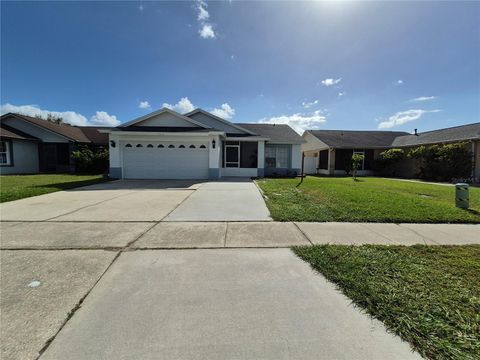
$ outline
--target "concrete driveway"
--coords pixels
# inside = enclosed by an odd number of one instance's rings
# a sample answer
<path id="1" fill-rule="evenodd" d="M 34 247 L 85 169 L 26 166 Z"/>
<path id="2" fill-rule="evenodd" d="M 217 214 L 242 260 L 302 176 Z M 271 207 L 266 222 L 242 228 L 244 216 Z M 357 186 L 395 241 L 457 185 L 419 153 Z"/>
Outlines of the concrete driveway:
<path id="1" fill-rule="evenodd" d="M 171 221 L 270 221 L 269 213 L 259 191 L 252 181 L 209 182 L 179 181 L 138 181 L 116 181 L 38 196 L 6 203 L 0 205 L 2 221 L 42 221 L 93 222 L 100 221 L 104 222 L 119 221 L 130 222 Z"/>

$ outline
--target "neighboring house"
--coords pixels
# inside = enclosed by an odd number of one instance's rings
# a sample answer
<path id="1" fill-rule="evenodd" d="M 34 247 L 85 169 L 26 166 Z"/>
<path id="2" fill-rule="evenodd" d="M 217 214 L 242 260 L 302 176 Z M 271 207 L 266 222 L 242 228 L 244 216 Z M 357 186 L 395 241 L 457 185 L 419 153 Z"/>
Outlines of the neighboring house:
<path id="1" fill-rule="evenodd" d="M 81 127 L 64 124 L 58 124 L 41 119 L 19 114 L 9 113 L 1 116 L 0 127 L 0 171 L 1 175 L 12 174 L 23 174 L 43 172 L 75 172 L 75 164 L 70 154 L 80 145 L 99 146 L 108 146 L 108 135 L 98 132 L 105 127 Z"/>
<path id="2" fill-rule="evenodd" d="M 115 178 L 134 179 L 218 179 L 224 177 L 262 177 L 268 175 L 300 174 L 301 164 L 301 144 L 304 140 L 292 129 L 286 125 L 258 124 L 235 124 L 201 109 L 197 109 L 184 115 L 168 109 L 164 108 L 103 132 L 109 133 L 110 145 L 110 176 Z"/>
<path id="3" fill-rule="evenodd" d="M 443 144 L 459 142 L 466 142 L 468 150 L 472 153 L 472 177 L 476 182 L 480 182 L 480 122 L 477 123 L 454 127 L 419 133 L 398 137 L 392 143 L 392 148 L 402 148 L 407 149 L 423 145 Z M 405 161 L 399 165 L 399 171 L 403 176 L 410 177 L 418 173 L 419 169 L 418 163 L 413 160 L 409 161 Z"/>
<path id="4" fill-rule="evenodd" d="M 385 131 L 356 131 L 334 130 L 308 130 L 304 132 L 303 137 L 306 142 L 302 146 L 302 151 L 305 157 L 304 172 L 308 174 L 341 175 L 345 175 L 346 164 L 355 152 L 364 155 L 364 161 L 359 172 L 360 175 L 370 175 L 374 173 L 374 161 L 382 151 L 392 148 L 410 148 L 422 145 L 442 144 L 460 142 L 466 142 L 473 156 L 473 166 L 472 175 L 476 182 L 480 181 L 480 123 L 466 125 L 420 133 L 410 134 L 405 132 Z M 416 161 L 407 159 L 397 166 L 398 176 L 407 177 L 412 177 L 416 175 L 419 169 Z"/>
<path id="5" fill-rule="evenodd" d="M 355 152 L 364 155 L 364 160 L 358 172 L 358 175 L 373 175 L 373 164 L 379 153 L 389 148 L 396 137 L 409 134 L 405 132 L 383 131 L 357 131 L 335 130 L 308 130 L 304 132 L 303 137 L 306 142 L 301 146 L 305 156 L 304 172 L 308 174 L 339 175 L 345 175 L 350 160 Z"/>

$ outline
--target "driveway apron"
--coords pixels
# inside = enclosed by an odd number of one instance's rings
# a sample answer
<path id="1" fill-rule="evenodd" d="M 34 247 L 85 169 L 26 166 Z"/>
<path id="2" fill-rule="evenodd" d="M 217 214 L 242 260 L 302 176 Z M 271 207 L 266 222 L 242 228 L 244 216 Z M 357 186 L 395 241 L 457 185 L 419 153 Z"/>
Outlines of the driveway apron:
<path id="1" fill-rule="evenodd" d="M 209 182 L 204 184 L 200 187 L 163 220 L 168 221 L 272 221 L 270 215 L 262 196 L 253 181 L 226 181 L 224 182 Z"/>

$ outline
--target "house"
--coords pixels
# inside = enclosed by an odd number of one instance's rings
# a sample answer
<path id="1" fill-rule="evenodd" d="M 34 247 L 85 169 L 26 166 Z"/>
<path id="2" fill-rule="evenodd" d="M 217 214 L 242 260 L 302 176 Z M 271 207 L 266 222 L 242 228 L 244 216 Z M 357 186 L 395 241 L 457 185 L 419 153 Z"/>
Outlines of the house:
<path id="1" fill-rule="evenodd" d="M 287 125 L 233 123 L 201 109 L 197 109 L 184 115 L 166 108 L 164 108 L 113 128 L 101 131 L 109 134 L 110 176 L 115 178 L 132 179 L 217 179 L 225 177 L 256 177 L 300 174 L 301 164 L 301 146 L 303 139 Z"/>
<path id="2" fill-rule="evenodd" d="M 101 127 L 83 127 L 54 123 L 46 120 L 19 114 L 9 113 L 1 116 L 0 121 L 0 171 L 1 175 L 12 174 L 23 174 L 43 172 L 75 172 L 75 163 L 69 155 L 81 145 L 86 145 L 95 147 L 108 145 L 108 136 L 98 131 Z"/>
<path id="3" fill-rule="evenodd" d="M 304 132 L 303 137 L 306 142 L 302 146 L 302 150 L 305 156 L 304 172 L 308 174 L 339 175 L 345 175 L 348 168 L 348 164 L 354 153 L 364 155 L 364 160 L 358 172 L 358 175 L 372 175 L 374 171 L 374 160 L 378 157 L 379 153 L 391 147 L 393 140 L 400 136 L 409 135 L 405 132 L 383 131 L 359 131 L 337 130 L 308 130 Z"/>
<path id="4" fill-rule="evenodd" d="M 392 131 L 358 131 L 336 130 L 306 130 L 303 135 L 305 142 L 302 146 L 302 151 L 305 157 L 304 164 L 304 172 L 308 174 L 339 175 L 345 175 L 346 164 L 355 152 L 364 155 L 364 160 L 359 171 L 359 175 L 371 175 L 375 173 L 374 161 L 382 151 L 393 148 L 402 148 L 407 149 L 423 145 L 443 144 L 461 142 L 466 142 L 468 148 L 472 154 L 472 177 L 478 182 L 480 178 L 480 123 L 459 126 L 420 133 L 416 129 L 414 134 Z M 418 172 L 418 163 L 414 160 L 406 159 L 397 166 L 398 177 L 414 177 Z"/>

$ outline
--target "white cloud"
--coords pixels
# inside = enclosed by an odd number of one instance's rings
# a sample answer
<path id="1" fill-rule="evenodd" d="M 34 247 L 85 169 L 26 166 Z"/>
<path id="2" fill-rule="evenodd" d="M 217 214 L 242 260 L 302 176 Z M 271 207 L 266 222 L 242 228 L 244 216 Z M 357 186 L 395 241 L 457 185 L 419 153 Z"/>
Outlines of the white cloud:
<path id="1" fill-rule="evenodd" d="M 24 105 L 18 106 L 7 103 L 0 106 L 0 114 L 2 115 L 9 112 L 21 114 L 34 117 L 38 117 L 46 119 L 48 115 L 62 118 L 63 122 L 68 124 L 80 126 L 94 125 L 113 126 L 120 124 L 120 121 L 115 117 L 117 116 L 110 115 L 106 112 L 102 111 L 97 111 L 95 115 L 88 120 L 86 117 L 78 113 L 71 111 L 65 111 L 63 112 L 46 110 L 40 108 L 36 105 Z"/>
<path id="2" fill-rule="evenodd" d="M 325 117 L 320 110 L 318 110 L 310 114 L 297 113 L 290 115 L 283 115 L 275 117 L 265 118 L 259 120 L 258 123 L 275 124 L 286 124 L 293 128 L 297 132 L 301 134 L 308 129 L 314 129 L 318 128 L 327 121 Z"/>
<path id="3" fill-rule="evenodd" d="M 208 6 L 206 2 L 202 0 L 196 0 L 197 19 L 199 23 L 200 27 L 198 32 L 201 38 L 206 39 L 213 38 L 217 37 L 216 36 L 212 23 L 208 22 L 210 15 L 207 9 Z"/>
<path id="4" fill-rule="evenodd" d="M 234 54 L 233 56 L 232 54 L 230 57 L 231 60 L 234 60 L 235 58 Z"/>
<path id="5" fill-rule="evenodd" d="M 150 109 L 151 107 L 151 106 L 148 101 L 140 101 L 139 105 L 137 106 L 141 109 Z"/>
<path id="6" fill-rule="evenodd" d="M 36 117 L 46 118 L 49 114 L 56 117 L 61 117 L 65 123 L 73 125 L 78 125 L 82 126 L 87 125 L 88 121 L 86 117 L 82 115 L 72 111 L 67 111 L 63 112 L 44 110 L 35 105 L 24 105 L 18 106 L 7 103 L 0 106 L 0 111 L 1 115 L 11 112 L 14 113 L 18 113 L 29 116 Z"/>
<path id="7" fill-rule="evenodd" d="M 144 9 L 144 6 L 142 5 L 141 5 L 137 8 L 141 11 L 145 10 Z"/>
<path id="8" fill-rule="evenodd" d="M 208 20 L 209 16 L 209 12 L 205 9 L 206 5 L 205 3 L 201 2 L 199 2 L 197 7 L 198 13 L 197 19 L 200 21 L 203 21 Z"/>
<path id="9" fill-rule="evenodd" d="M 402 85 L 404 83 L 403 80 L 399 79 L 399 81 L 398 79 L 396 83 L 399 85 Z"/>
<path id="10" fill-rule="evenodd" d="M 313 106 L 318 104 L 319 101 L 317 100 L 312 101 L 314 102 L 302 102 L 302 106 L 306 109 L 307 109 Z"/>
<path id="11" fill-rule="evenodd" d="M 335 79 L 331 78 L 328 78 L 321 81 L 321 83 L 325 86 L 330 86 L 338 84 L 342 79 L 342 78 Z"/>
<path id="12" fill-rule="evenodd" d="M 192 103 L 188 98 L 189 97 L 182 97 L 176 104 L 172 105 L 167 103 L 163 103 L 162 107 L 166 107 L 167 108 L 183 114 L 187 113 L 195 109 L 195 107 Z"/>
<path id="13" fill-rule="evenodd" d="M 381 121 L 378 125 L 378 129 L 385 129 L 394 127 L 402 125 L 409 122 L 417 120 L 425 114 L 428 113 L 434 113 L 442 111 L 437 109 L 433 110 L 411 109 L 404 111 L 398 112 L 391 116 L 387 120 Z"/>
<path id="14" fill-rule="evenodd" d="M 422 97 L 418 97 L 410 100 L 410 101 L 415 102 L 420 102 L 432 100 L 436 99 L 436 97 L 434 96 L 420 96 Z"/>
<path id="15" fill-rule="evenodd" d="M 116 126 L 120 124 L 120 121 L 113 115 L 109 115 L 107 112 L 103 111 L 97 111 L 95 115 L 91 117 L 90 122 L 91 124 L 101 126 Z"/>
<path id="16" fill-rule="evenodd" d="M 339 92 L 338 95 L 340 97 L 342 97 L 346 95 L 346 92 Z"/>
<path id="17" fill-rule="evenodd" d="M 199 33 L 200 37 L 206 39 L 210 38 L 214 38 L 216 37 L 215 33 L 211 24 L 205 23 L 205 25 L 204 23 L 199 31 Z"/>
<path id="18" fill-rule="evenodd" d="M 225 103 L 221 105 L 220 108 L 215 108 L 210 112 L 213 114 L 224 119 L 230 120 L 235 114 L 235 109 L 234 109 L 227 103 Z"/>

